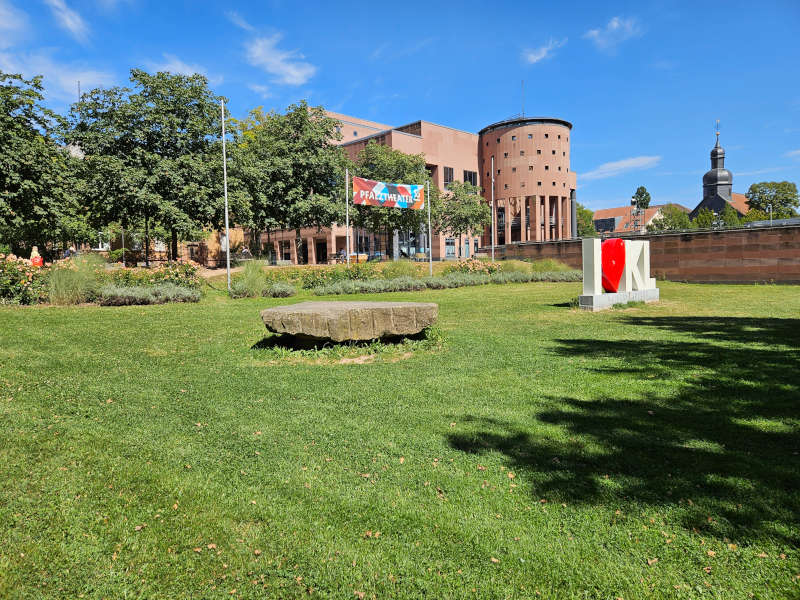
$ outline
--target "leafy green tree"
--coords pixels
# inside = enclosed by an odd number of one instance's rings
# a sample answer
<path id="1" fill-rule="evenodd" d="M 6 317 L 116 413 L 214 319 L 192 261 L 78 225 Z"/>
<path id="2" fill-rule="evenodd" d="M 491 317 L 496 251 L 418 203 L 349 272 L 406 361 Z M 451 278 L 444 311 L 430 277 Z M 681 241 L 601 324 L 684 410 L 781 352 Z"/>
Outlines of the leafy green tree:
<path id="1" fill-rule="evenodd" d="M 490 208 L 481 194 L 480 188 L 468 182 L 453 181 L 441 198 L 441 205 L 437 227 L 438 231 L 447 232 L 455 236 L 465 235 L 469 233 L 480 235 L 491 218 L 491 212 Z"/>
<path id="2" fill-rule="evenodd" d="M 651 197 L 649 193 L 644 186 L 639 186 L 636 190 L 635 194 L 632 198 L 636 207 L 642 210 L 647 209 L 649 206 L 651 201 Z"/>
<path id="3" fill-rule="evenodd" d="M 714 225 L 715 219 L 715 215 L 710 209 L 706 208 L 702 208 L 698 213 L 693 222 L 694 227 L 701 229 L 711 229 Z"/>
<path id="4" fill-rule="evenodd" d="M 358 155 L 355 166 L 356 175 L 369 179 L 393 183 L 418 184 L 430 183 L 430 197 L 425 200 L 431 204 L 432 225 L 438 229 L 442 228 L 441 202 L 439 191 L 433 183 L 426 167 L 426 161 L 423 154 L 407 154 L 371 140 Z M 399 230 L 416 232 L 427 229 L 427 210 L 417 210 L 370 206 L 355 206 L 355 223 L 374 232 Z"/>
<path id="5" fill-rule="evenodd" d="M 755 208 L 751 208 L 741 219 L 741 223 L 751 223 L 757 221 L 769 221 L 769 214 L 764 211 Z"/>
<path id="6" fill-rule="evenodd" d="M 678 206 L 673 204 L 668 204 L 661 209 L 661 214 L 657 217 L 647 226 L 647 231 L 651 232 L 670 231 L 677 231 L 690 229 L 692 225 L 687 212 Z"/>
<path id="7" fill-rule="evenodd" d="M 577 224 L 577 235 L 582 238 L 595 237 L 598 235 L 593 222 L 593 212 L 579 203 L 576 204 Z"/>
<path id="8" fill-rule="evenodd" d="M 344 177 L 347 160 L 343 150 L 332 142 L 341 137 L 337 130 L 338 121 L 327 116 L 322 107 L 310 107 L 303 101 L 288 107 L 285 113 L 270 112 L 265 114 L 260 107 L 251 112 L 247 119 L 234 123 L 235 157 L 234 170 L 249 201 L 252 215 L 249 222 L 257 232 L 275 229 L 293 229 L 296 233 L 297 256 L 301 256 L 302 243 L 301 229 L 308 227 L 326 227 L 344 220 Z"/>
<path id="9" fill-rule="evenodd" d="M 87 178 L 86 194 L 95 219 L 107 222 L 115 221 L 128 222 L 142 219 L 148 232 L 145 249 L 149 248 L 149 230 L 152 223 L 159 223 L 170 231 L 172 256 L 176 256 L 178 239 L 203 226 L 221 227 L 224 211 L 220 138 L 220 100 L 209 90 L 206 78 L 198 74 L 187 76 L 161 72 L 152 74 L 133 68 L 130 79 L 133 86 L 91 90 L 72 106 L 66 139 L 80 147 L 86 156 L 86 168 L 90 174 L 96 166 L 100 175 Z M 248 205 L 234 194 L 230 208 L 238 220 L 249 218 Z"/>
<path id="10" fill-rule="evenodd" d="M 797 217 L 797 208 L 800 204 L 797 187 L 794 182 L 783 181 L 781 182 L 763 182 L 752 184 L 746 194 L 748 206 L 752 209 L 757 209 L 768 214 L 768 205 L 772 205 L 773 219 Z"/>
<path id="11" fill-rule="evenodd" d="M 58 139 L 53 134 L 60 123 L 60 117 L 42 105 L 44 98 L 41 77 L 26 80 L 20 74 L 8 74 L 0 71 L 0 240 L 8 244 L 15 253 L 39 244 L 43 253 L 48 242 L 63 240 L 83 241 L 86 229 L 76 197 L 72 192 L 74 168 L 68 152 L 58 144 Z"/>
<path id="12" fill-rule="evenodd" d="M 735 227 L 740 225 L 741 221 L 737 211 L 727 202 L 720 217 L 722 224 L 726 227 Z"/>

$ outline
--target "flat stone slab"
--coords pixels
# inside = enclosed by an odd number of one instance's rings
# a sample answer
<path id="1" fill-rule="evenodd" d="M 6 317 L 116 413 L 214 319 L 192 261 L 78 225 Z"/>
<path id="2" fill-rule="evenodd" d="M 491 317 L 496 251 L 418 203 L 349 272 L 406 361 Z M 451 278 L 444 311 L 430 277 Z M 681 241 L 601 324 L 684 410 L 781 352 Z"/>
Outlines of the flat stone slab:
<path id="1" fill-rule="evenodd" d="M 579 305 L 581 309 L 587 310 L 595 312 L 610 308 L 616 304 L 624 304 L 628 302 L 639 301 L 647 303 L 658 302 L 660 298 L 660 293 L 658 288 L 642 290 L 636 290 L 628 292 L 606 293 L 594 295 L 583 295 L 579 296 Z"/>
<path id="2" fill-rule="evenodd" d="M 271 332 L 316 338 L 326 338 L 337 342 L 369 340 L 389 336 L 404 336 L 416 334 L 435 323 L 438 316 L 438 305 L 434 303 L 393 302 L 339 301 L 322 301 L 318 302 L 305 302 L 266 309 L 261 312 L 261 317 L 267 329 Z"/>

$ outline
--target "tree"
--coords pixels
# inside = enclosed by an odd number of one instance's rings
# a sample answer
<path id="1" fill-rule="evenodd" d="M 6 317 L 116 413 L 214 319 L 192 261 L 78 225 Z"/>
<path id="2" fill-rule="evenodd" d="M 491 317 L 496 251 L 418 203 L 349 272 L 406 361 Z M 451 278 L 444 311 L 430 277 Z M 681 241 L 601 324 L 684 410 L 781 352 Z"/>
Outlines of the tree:
<path id="1" fill-rule="evenodd" d="M 651 197 L 649 193 L 644 186 L 639 186 L 636 191 L 633 197 L 634 204 L 638 209 L 643 210 L 647 209 L 650 205 Z"/>
<path id="2" fill-rule="evenodd" d="M 675 204 L 668 204 L 661 209 L 661 214 L 657 217 L 653 219 L 651 223 L 647 225 L 647 232 L 673 231 L 677 231 L 690 229 L 692 225 L 687 212 Z"/>
<path id="3" fill-rule="evenodd" d="M 597 232 L 594 225 L 593 218 L 593 212 L 579 203 L 576 203 L 577 225 L 577 233 L 580 238 L 597 237 Z"/>
<path id="4" fill-rule="evenodd" d="M 738 212 L 727 202 L 720 217 L 721 224 L 726 227 L 735 227 L 740 225 L 741 221 Z"/>
<path id="5" fill-rule="evenodd" d="M 715 215 L 710 209 L 706 208 L 702 208 L 698 213 L 693 222 L 694 227 L 701 229 L 711 229 L 714 225 L 715 219 Z"/>
<path id="6" fill-rule="evenodd" d="M 441 204 L 439 191 L 433 183 L 426 167 L 426 161 L 423 154 L 411 155 L 370 141 L 358 155 L 354 168 L 357 175 L 368 179 L 394 183 L 417 184 L 430 183 L 430 197 L 426 198 L 426 202 L 430 202 L 432 221 L 437 229 L 441 229 Z M 417 210 L 370 206 L 354 206 L 354 223 L 375 232 L 384 230 L 388 232 L 398 230 L 419 232 L 423 229 L 427 231 L 427 210 Z"/>
<path id="7" fill-rule="evenodd" d="M 172 256 L 176 257 L 178 239 L 203 226 L 220 227 L 223 215 L 223 205 L 219 99 L 209 90 L 206 78 L 198 74 L 189 76 L 160 72 L 153 75 L 133 68 L 130 79 L 133 88 L 93 89 L 72 106 L 69 127 L 65 134 L 66 140 L 79 146 L 86 155 L 86 172 L 99 174 L 88 178 L 86 193 L 95 219 L 106 222 L 143 220 L 147 231 L 145 246 L 147 258 L 150 224 L 158 222 L 170 231 Z M 230 207 L 237 218 L 248 218 L 247 205 L 234 196 Z"/>
<path id="8" fill-rule="evenodd" d="M 482 233 L 486 224 L 491 218 L 491 210 L 481 194 L 480 188 L 468 182 L 461 182 L 453 181 L 443 195 L 437 225 L 437 231 L 447 232 L 455 236 L 465 235 L 471 232 L 477 235 Z"/>
<path id="9" fill-rule="evenodd" d="M 42 106 L 43 88 L 40 76 L 26 81 L 20 74 L 7 74 L 0 71 L 0 241 L 7 242 L 16 253 L 37 244 L 44 250 L 48 242 L 67 239 L 81 241 L 86 232 L 81 222 L 80 211 L 74 194 L 72 176 L 74 172 L 70 157 L 53 134 L 60 123 L 58 115 Z"/>
<path id="10" fill-rule="evenodd" d="M 746 194 L 748 206 L 752 209 L 756 209 L 768 213 L 768 205 L 771 205 L 773 218 L 777 219 L 797 216 L 797 208 L 800 204 L 797 187 L 794 182 L 783 181 L 781 182 L 763 182 L 752 184 Z"/>
<path id="11" fill-rule="evenodd" d="M 759 209 L 751 208 L 745 215 L 741 220 L 741 223 L 751 223 L 757 221 L 769 221 L 769 214 Z"/>
<path id="12" fill-rule="evenodd" d="M 338 121 L 327 116 L 322 107 L 310 107 L 303 101 L 288 107 L 285 114 L 274 112 L 264 113 L 260 107 L 252 111 L 247 119 L 235 123 L 234 138 L 236 142 L 234 171 L 242 182 L 242 189 L 249 198 L 252 214 L 250 221 L 254 229 L 260 231 L 280 228 L 296 230 L 297 256 L 301 255 L 302 244 L 301 229 L 308 227 L 327 227 L 344 220 L 344 177 L 347 160 L 343 150 L 332 142 L 341 137 L 337 130 Z"/>

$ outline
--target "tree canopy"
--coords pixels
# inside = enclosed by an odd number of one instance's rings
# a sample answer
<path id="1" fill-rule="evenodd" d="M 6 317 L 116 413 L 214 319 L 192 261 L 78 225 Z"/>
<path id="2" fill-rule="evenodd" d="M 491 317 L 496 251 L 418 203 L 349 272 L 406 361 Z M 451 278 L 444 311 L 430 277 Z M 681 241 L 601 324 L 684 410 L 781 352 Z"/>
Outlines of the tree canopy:
<path id="1" fill-rule="evenodd" d="M 577 233 L 579 237 L 597 237 L 598 234 L 594 226 L 593 211 L 587 208 L 580 203 L 576 203 L 577 227 Z"/>
<path id="2" fill-rule="evenodd" d="M 65 138 L 85 152 L 86 194 L 94 221 L 110 222 L 115 220 L 130 222 L 140 219 L 161 224 L 171 231 L 173 257 L 176 253 L 178 238 L 205 226 L 219 227 L 223 217 L 222 168 L 220 138 L 221 119 L 219 98 L 212 93 L 204 76 L 197 74 L 189 76 L 160 72 L 153 74 L 133 68 L 130 78 L 132 87 L 97 88 L 87 93 L 72 106 Z M 230 209 L 237 221 L 249 219 L 248 205 L 234 194 Z"/>
<path id="3" fill-rule="evenodd" d="M 468 182 L 452 181 L 448 187 L 442 198 L 437 225 L 437 231 L 447 232 L 456 236 L 465 235 L 469 233 L 480 235 L 491 218 L 491 209 L 481 194 L 480 188 Z"/>
<path id="4" fill-rule="evenodd" d="M 661 214 L 655 218 L 647 226 L 647 232 L 674 231 L 686 230 L 693 228 L 687 212 L 680 207 L 674 204 L 668 204 L 661 208 Z"/>
<path id="5" fill-rule="evenodd" d="M 636 208 L 643 210 L 648 208 L 650 204 L 651 200 L 651 196 L 647 190 L 644 186 L 639 186 L 636 190 L 634 195 L 632 199 L 633 199 Z"/>
<path id="6" fill-rule="evenodd" d="M 18 74 L 8 74 L 0 71 L 0 241 L 7 243 L 16 251 L 35 245 L 45 246 L 49 242 L 63 240 L 83 241 L 87 233 L 84 217 L 75 194 L 75 164 L 67 149 L 60 145 L 55 132 L 61 123 L 61 118 L 43 105 L 43 88 L 40 77 L 26 79 Z"/>
<path id="7" fill-rule="evenodd" d="M 768 206 L 771 205 L 773 218 L 777 219 L 797 216 L 797 209 L 800 204 L 797 187 L 794 182 L 783 181 L 781 182 L 763 182 L 752 184 L 746 193 L 747 202 L 751 210 L 756 209 L 768 214 Z"/>

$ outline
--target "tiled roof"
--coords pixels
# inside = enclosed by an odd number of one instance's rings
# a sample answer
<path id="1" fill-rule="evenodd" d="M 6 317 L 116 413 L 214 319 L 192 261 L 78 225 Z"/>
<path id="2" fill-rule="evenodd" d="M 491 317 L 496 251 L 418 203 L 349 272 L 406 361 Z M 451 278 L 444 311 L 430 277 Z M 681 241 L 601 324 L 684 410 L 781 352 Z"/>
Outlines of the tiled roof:
<path id="1" fill-rule="evenodd" d="M 750 207 L 747 203 L 747 198 L 744 194 L 736 193 L 731 194 L 732 197 L 730 203 L 739 213 L 744 214 L 748 212 Z"/>
<path id="2" fill-rule="evenodd" d="M 633 232 L 633 223 L 632 206 L 628 206 L 616 207 L 604 209 L 599 209 L 594 212 L 593 220 L 597 220 L 614 218 L 618 219 L 617 225 L 614 231 L 616 233 Z M 643 227 L 651 221 L 665 205 L 654 205 L 649 207 L 645 210 L 644 215 L 640 217 L 640 227 Z M 687 211 L 683 206 L 675 205 Z"/>

